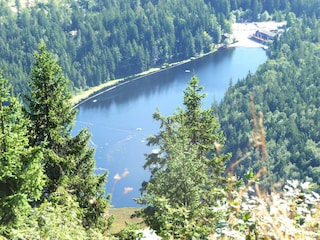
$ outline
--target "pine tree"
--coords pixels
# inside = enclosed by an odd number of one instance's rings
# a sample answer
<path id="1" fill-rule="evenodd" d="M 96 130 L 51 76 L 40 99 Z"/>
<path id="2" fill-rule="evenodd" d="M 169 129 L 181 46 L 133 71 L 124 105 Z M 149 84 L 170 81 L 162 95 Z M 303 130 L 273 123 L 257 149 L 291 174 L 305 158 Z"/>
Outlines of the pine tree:
<path id="1" fill-rule="evenodd" d="M 46 149 L 46 155 L 44 159 L 44 166 L 45 172 L 49 179 L 45 192 L 48 194 L 55 191 L 63 178 L 74 167 L 71 162 L 66 162 L 64 158 L 65 156 L 65 148 L 71 131 L 71 127 L 75 117 L 76 111 L 71 106 L 69 101 L 71 96 L 68 89 L 67 80 L 63 75 L 61 68 L 57 64 L 51 53 L 47 51 L 44 43 L 41 43 L 39 49 L 34 55 L 35 59 L 33 63 L 29 85 L 31 89 L 31 95 L 27 96 L 28 108 L 27 115 L 31 120 L 31 125 L 29 131 L 31 145 L 36 146 L 44 144 Z"/>
<path id="2" fill-rule="evenodd" d="M 158 110 L 154 115 L 154 119 L 160 121 L 160 132 L 148 139 L 148 145 L 159 147 L 159 150 L 147 155 L 144 167 L 151 171 L 150 181 L 144 183 L 142 187 L 143 194 L 136 202 L 148 206 L 137 214 L 142 216 L 146 224 L 164 238 L 182 239 L 201 238 L 206 237 L 212 230 L 217 216 L 210 210 L 222 195 L 223 181 L 222 174 L 225 168 L 225 164 L 230 155 L 219 155 L 220 148 L 224 141 L 223 136 L 218 123 L 213 115 L 212 109 L 202 110 L 202 99 L 206 96 L 201 93 L 203 87 L 198 87 L 198 79 L 194 76 L 189 83 L 184 94 L 184 103 L 185 109 L 179 108 L 178 112 L 168 117 L 162 116 Z"/>
<path id="3" fill-rule="evenodd" d="M 101 228 L 106 222 L 103 216 L 108 205 L 108 200 L 105 195 L 105 190 L 104 185 L 107 177 L 107 173 L 100 175 L 95 175 L 94 172 L 95 167 L 94 150 L 89 147 L 90 136 L 85 128 L 76 136 L 72 137 L 71 132 L 75 117 L 76 111 L 72 106 L 70 102 L 71 95 L 68 86 L 68 82 L 52 54 L 46 49 L 46 45 L 42 42 L 39 47 L 39 51 L 34 54 L 34 60 L 31 72 L 31 78 L 29 83 L 31 90 L 31 94 L 27 96 L 28 108 L 26 112 L 27 116 L 31 118 L 31 123 L 29 131 L 30 139 L 33 146 L 44 145 L 45 149 L 43 161 L 44 170 L 48 178 L 48 182 L 41 198 L 49 200 L 51 195 L 55 192 L 58 187 L 65 187 L 71 194 L 75 195 L 80 207 L 83 211 L 83 222 L 84 226 L 91 226 Z"/>
<path id="4" fill-rule="evenodd" d="M 0 72 L 0 124 L 1 128 L 0 133 L 0 235 L 9 235 L 11 229 L 18 225 L 20 221 L 30 213 L 31 207 L 30 203 L 39 199 L 41 195 L 41 191 L 44 184 L 44 176 L 41 165 L 42 151 L 40 147 L 33 147 L 29 145 L 27 133 L 27 126 L 30 122 L 23 116 L 22 104 L 14 97 L 10 93 L 11 89 L 6 80 Z M 3 234 L 3 228 L 5 231 Z"/>

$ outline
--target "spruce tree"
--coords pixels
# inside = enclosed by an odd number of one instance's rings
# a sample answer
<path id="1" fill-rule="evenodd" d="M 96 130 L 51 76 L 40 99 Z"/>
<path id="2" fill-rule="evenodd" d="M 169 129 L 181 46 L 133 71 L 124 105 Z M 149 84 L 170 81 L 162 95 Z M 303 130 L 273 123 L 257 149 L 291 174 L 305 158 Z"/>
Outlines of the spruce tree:
<path id="1" fill-rule="evenodd" d="M 1 128 L 0 133 L 0 235 L 9 236 L 10 230 L 16 227 L 30 213 L 31 207 L 30 203 L 39 199 L 41 195 L 41 191 L 44 184 L 44 174 L 41 166 L 42 152 L 40 147 L 36 147 L 30 146 L 27 134 L 27 128 L 29 121 L 24 117 L 22 109 L 22 104 L 14 97 L 10 93 L 12 90 L 8 84 L 7 78 L 6 80 L 0 72 L 0 124 Z"/>
<path id="2" fill-rule="evenodd" d="M 153 229 L 162 237 L 166 239 L 203 239 L 211 233 L 217 220 L 217 215 L 213 213 L 211 209 L 219 198 L 223 196 L 223 172 L 229 155 L 218 154 L 224 141 L 223 133 L 219 130 L 219 125 L 211 109 L 201 110 L 204 96 L 201 92 L 203 88 L 199 86 L 198 78 L 194 76 L 190 81 L 184 94 L 184 109 L 180 108 L 172 116 L 166 117 L 162 116 L 158 110 L 154 115 L 154 119 L 160 121 L 160 131 L 157 135 L 149 137 L 147 145 L 159 147 L 159 150 L 147 155 L 144 167 L 149 169 L 151 173 L 150 180 L 142 185 L 142 196 L 137 200 L 139 204 L 148 205 L 137 214 L 142 216 L 146 224 Z"/>
<path id="3" fill-rule="evenodd" d="M 103 216 L 108 205 L 108 200 L 105 195 L 105 184 L 107 173 L 100 175 L 94 175 L 95 164 L 94 155 L 94 149 L 89 147 L 90 136 L 87 130 L 83 129 L 77 136 L 72 137 L 71 132 L 75 117 L 76 111 L 70 102 L 71 94 L 68 87 L 68 81 L 53 55 L 46 49 L 46 45 L 42 42 L 39 46 L 39 50 L 34 54 L 34 58 L 29 85 L 32 93 L 26 97 L 28 104 L 27 115 L 31 120 L 29 131 L 30 139 L 33 146 L 44 145 L 45 148 L 43 162 L 43 166 L 48 179 L 47 185 L 43 192 L 42 198 L 50 200 L 50 196 L 55 192 L 58 187 L 64 187 L 75 196 L 83 213 L 83 226 L 94 227 L 102 228 L 106 222 Z"/>
<path id="4" fill-rule="evenodd" d="M 32 94 L 26 97 L 28 104 L 27 116 L 31 119 L 31 124 L 29 130 L 30 141 L 33 146 L 45 145 L 46 153 L 44 160 L 44 166 L 45 172 L 49 179 L 45 192 L 49 194 L 54 191 L 61 183 L 63 179 L 73 167 L 74 162 L 67 162 L 65 158 L 65 146 L 67 146 L 70 135 L 72 124 L 75 118 L 76 110 L 72 109 L 70 102 L 71 95 L 68 89 L 68 83 L 61 69 L 54 58 L 51 53 L 47 51 L 44 43 L 42 42 L 39 47 L 39 52 L 34 53 L 34 59 L 29 84 Z"/>

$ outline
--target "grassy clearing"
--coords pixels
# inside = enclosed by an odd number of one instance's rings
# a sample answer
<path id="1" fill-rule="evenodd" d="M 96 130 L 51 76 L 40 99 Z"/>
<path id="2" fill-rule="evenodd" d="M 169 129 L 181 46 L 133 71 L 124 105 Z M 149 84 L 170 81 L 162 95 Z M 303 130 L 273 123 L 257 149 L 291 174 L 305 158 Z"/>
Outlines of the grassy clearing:
<path id="1" fill-rule="evenodd" d="M 142 220 L 141 218 L 131 218 L 131 215 L 134 214 L 135 211 L 139 210 L 139 208 L 111 208 L 108 210 L 110 215 L 113 215 L 115 220 L 114 221 L 111 228 L 111 233 L 116 233 L 120 231 L 122 229 L 126 227 L 126 224 L 139 224 L 143 221 Z M 141 228 L 144 228 L 144 226 L 145 225 L 141 224 Z"/>
<path id="2" fill-rule="evenodd" d="M 111 80 L 105 83 L 98 86 L 93 87 L 87 90 L 83 90 L 76 93 L 72 96 L 71 103 L 74 105 L 78 103 L 104 88 L 112 86 L 117 84 L 123 79 L 119 79 L 115 80 Z"/>

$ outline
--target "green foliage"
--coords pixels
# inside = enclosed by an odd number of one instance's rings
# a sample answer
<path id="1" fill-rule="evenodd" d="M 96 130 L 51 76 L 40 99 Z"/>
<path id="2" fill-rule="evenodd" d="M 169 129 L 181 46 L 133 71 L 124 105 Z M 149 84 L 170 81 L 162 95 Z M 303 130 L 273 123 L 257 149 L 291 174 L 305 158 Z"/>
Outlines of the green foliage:
<path id="1" fill-rule="evenodd" d="M 59 188 L 56 192 L 52 194 L 52 197 L 49 202 L 46 200 L 41 204 L 39 208 L 35 210 L 35 217 L 37 222 L 40 238 L 44 239 L 48 238 L 49 239 L 58 239 L 83 238 L 86 234 L 85 230 L 82 226 L 80 217 L 81 215 L 81 210 L 78 204 L 66 190 Z"/>
<path id="2" fill-rule="evenodd" d="M 222 34 L 231 31 L 230 24 L 234 19 L 231 11 L 235 14 L 238 21 L 257 20 L 267 19 L 266 11 L 275 20 L 282 20 L 290 11 L 298 17 L 305 16 L 312 16 L 319 17 L 320 7 L 317 0 L 283 0 L 279 1 L 261 0 L 230 0 L 168 1 L 164 0 L 131 2 L 126 0 L 113 1 L 61 0 L 57 1 L 38 1 L 28 4 L 21 4 L 17 1 L 1 2 L 0 11 L 2 18 L 0 28 L 1 37 L 0 46 L 2 53 L 0 61 L 0 67 L 8 66 L 8 71 L 12 76 L 11 81 L 16 92 L 24 92 L 28 90 L 26 80 L 32 63 L 33 53 L 41 39 L 45 41 L 49 49 L 59 56 L 59 63 L 67 77 L 71 79 L 74 90 L 83 89 L 103 83 L 111 79 L 129 76 L 146 70 L 153 67 L 159 67 L 165 64 L 186 59 L 212 50 L 212 46 L 222 42 Z"/>
<path id="3" fill-rule="evenodd" d="M 98 229 L 90 228 L 92 229 L 86 229 L 83 227 L 81 217 L 82 211 L 74 197 L 63 188 L 59 188 L 51 197 L 50 202 L 46 200 L 38 207 L 33 209 L 31 213 L 14 229 L 8 237 L 8 239 L 85 239 L 106 239 Z"/>
<path id="4" fill-rule="evenodd" d="M 71 87 L 82 88 L 99 84 L 112 78 L 126 76 L 170 62 L 184 59 L 211 50 L 213 45 L 221 42 L 221 35 L 231 30 L 230 25 L 234 18 L 230 11 L 240 20 L 276 18 L 283 19 L 285 14 L 290 29 L 275 41 L 269 54 L 271 58 L 254 76 L 250 75 L 244 81 L 229 89 L 227 95 L 220 105 L 220 121 L 228 139 L 226 150 L 233 151 L 235 159 L 241 152 L 245 160 L 236 168 L 239 175 L 248 173 L 249 182 L 253 177 L 253 172 L 260 168 L 259 154 L 245 155 L 247 142 L 254 137 L 248 134 L 252 123 L 247 93 L 252 91 L 257 103 L 257 109 L 265 112 L 266 134 L 268 149 L 266 155 L 268 171 L 276 173 L 268 178 L 270 188 L 273 182 L 296 178 L 312 181 L 319 187 L 319 101 L 319 20 L 320 6 L 318 0 L 270 1 L 264 0 L 180 1 L 64 1 L 40 3 L 25 9 L 20 1 L 15 1 L 17 12 L 5 2 L 0 3 L 1 20 L 0 29 L 1 66 L 7 66 L 17 93 L 26 91 L 26 75 L 31 69 L 30 92 L 27 98 L 28 106 L 25 119 L 21 110 L 21 103 L 11 95 L 5 79 L 0 78 L 0 209 L 0 234 L 9 239 L 69 238 L 90 239 L 102 239 L 110 221 L 105 216 L 108 203 L 104 188 L 107 173 L 98 176 L 94 175 L 94 150 L 88 147 L 90 136 L 85 128 L 75 138 L 70 135 L 76 112 L 69 103 Z M 149 138 L 149 145 L 159 147 L 159 151 L 147 155 L 145 167 L 151 171 L 151 180 L 143 185 L 144 194 L 137 202 L 148 205 L 140 214 L 148 225 L 165 238 L 205 238 L 218 226 L 226 234 L 231 232 L 249 239 L 260 236 L 263 226 L 268 226 L 265 232 L 279 228 L 277 220 L 286 215 L 281 212 L 271 215 L 268 221 L 262 221 L 274 205 L 293 208 L 288 219 L 295 235 L 301 237 L 318 237 L 319 215 L 313 215 L 309 207 L 320 199 L 317 194 L 298 189 L 293 181 L 285 189 L 285 197 L 274 195 L 277 200 L 271 204 L 265 198 L 257 199 L 255 194 L 243 195 L 241 188 L 231 205 L 223 205 L 225 179 L 221 177 L 228 156 L 219 153 L 224 140 L 211 110 L 201 110 L 202 90 L 194 76 L 190 82 L 184 96 L 185 109 L 179 109 L 173 116 L 165 117 L 157 111 L 153 117 L 161 123 L 159 134 Z M 134 229 L 129 228 L 120 233 L 125 238 L 135 238 Z M 256 213 L 266 201 L 268 208 L 261 211 L 263 217 Z M 32 54 L 40 39 L 44 39 L 37 52 Z M 230 221 L 227 230 L 223 229 L 227 224 L 220 219 L 224 217 Z M 54 54 L 47 51 L 45 41 Z M 58 60 L 68 78 L 63 75 Z M 43 170 L 47 178 L 45 185 Z"/>
<path id="5" fill-rule="evenodd" d="M 139 226 L 135 224 L 127 224 L 127 226 L 117 233 L 113 235 L 118 239 L 135 240 L 142 239 L 143 235 Z"/>
<path id="6" fill-rule="evenodd" d="M 39 47 L 39 52 L 36 51 L 29 84 L 31 89 L 31 94 L 27 96 L 28 108 L 26 114 L 31 120 L 31 124 L 29 129 L 30 143 L 34 146 L 44 145 L 46 150 L 44 166 L 45 172 L 49 179 L 47 186 L 47 190 L 48 194 L 55 191 L 57 187 L 61 182 L 65 175 L 69 173 L 73 167 L 74 162 L 65 161 L 67 141 L 70 134 L 72 124 L 74 120 L 76 112 L 72 107 L 69 101 L 71 97 L 70 93 L 67 87 L 67 80 L 64 76 L 62 71 L 51 53 L 47 51 L 44 43 L 42 42 Z"/>
<path id="7" fill-rule="evenodd" d="M 45 44 L 41 43 L 39 47 L 39 52 L 36 52 L 31 74 L 30 86 L 31 90 L 30 96 L 27 96 L 28 106 L 26 114 L 31 120 L 29 131 L 30 142 L 32 146 L 44 146 L 44 155 L 42 163 L 48 180 L 46 186 L 42 192 L 42 200 L 49 200 L 59 187 L 63 187 L 74 196 L 82 211 L 83 223 L 84 227 L 93 227 L 104 231 L 107 224 L 107 220 L 104 215 L 109 201 L 105 194 L 104 186 L 106 181 L 107 173 L 100 175 L 95 175 L 94 172 L 95 167 L 94 150 L 89 147 L 90 135 L 86 129 L 82 130 L 77 136 L 71 136 L 71 131 L 76 111 L 72 107 L 70 100 L 70 93 L 68 87 L 68 82 L 52 54 L 46 50 Z"/>
<path id="8" fill-rule="evenodd" d="M 181 239 L 186 237 L 189 239 L 193 237 L 200 238 L 207 236 L 212 230 L 213 226 L 216 221 L 216 215 L 212 213 L 211 208 L 223 193 L 223 187 L 224 183 L 222 175 L 228 155 L 220 155 L 219 150 L 224 140 L 222 134 L 219 130 L 219 125 L 214 117 L 211 109 L 205 110 L 201 110 L 202 100 L 205 95 L 201 93 L 202 87 L 198 87 L 198 79 L 194 76 L 189 83 L 184 94 L 184 102 L 185 110 L 179 108 L 177 113 L 172 116 L 166 117 L 160 115 L 159 111 L 154 114 L 154 118 L 160 122 L 160 131 L 156 136 L 151 136 L 148 140 L 148 145 L 159 147 L 159 151 L 146 155 L 147 160 L 144 166 L 151 171 L 150 181 L 143 184 L 143 195 L 138 199 L 138 203 L 147 205 L 148 206 L 137 214 L 142 216 L 146 224 L 151 228 L 155 230 L 158 235 L 166 239 L 170 238 Z"/>
<path id="9" fill-rule="evenodd" d="M 307 18 L 296 22 L 278 39 L 274 43 L 270 51 L 270 59 L 260 67 L 255 75 L 248 75 L 243 81 L 239 81 L 235 86 L 230 88 L 220 105 L 219 121 L 228 140 L 225 147 L 226 152 L 233 152 L 233 162 L 248 151 L 247 145 L 254 137 L 249 133 L 253 123 L 248 96 L 250 92 L 254 95 L 256 110 L 264 112 L 264 122 L 266 130 L 266 137 L 268 150 L 267 155 L 267 161 L 271 175 L 269 186 L 278 181 L 284 182 L 288 179 L 298 179 L 315 183 L 319 186 L 318 167 L 320 163 L 316 148 L 319 146 L 319 96 L 320 77 L 319 64 L 320 60 L 319 55 L 320 40 L 319 36 L 320 28 L 319 21 L 314 18 Z M 260 155 L 249 155 L 236 168 L 237 175 L 242 176 L 251 167 L 256 173 L 260 168 L 258 159 Z"/>
<path id="10" fill-rule="evenodd" d="M 27 128 L 29 121 L 23 117 L 22 106 L 20 102 L 10 94 L 11 89 L 8 84 L 8 80 L 4 78 L 1 71 L 0 82 L 0 210 L 0 234 L 5 236 L 10 234 L 10 229 L 18 225 L 22 218 L 26 216 L 30 213 L 31 209 L 30 203 L 34 202 L 40 198 L 42 189 L 44 185 L 44 176 L 40 162 L 42 158 L 42 152 L 40 147 L 33 147 L 29 145 Z"/>
<path id="11" fill-rule="evenodd" d="M 72 80 L 74 89 L 83 89 L 89 86 L 95 86 L 111 79 L 128 76 L 168 63 L 186 59 L 210 50 L 210 45 L 219 43 L 221 39 L 221 25 L 223 21 L 218 21 L 211 6 L 206 4 L 203 0 L 192 2 L 186 2 L 182 0 L 174 1 L 141 1 L 137 4 L 126 0 L 110 1 L 86 1 L 63 0 L 58 2 L 50 1 L 40 1 L 34 4 L 30 4 L 30 8 L 22 8 L 16 13 L 11 10 L 15 6 L 4 3 L 0 6 L 2 21 L 0 28 L 1 37 L 0 46 L 3 52 L 0 67 L 9 64 L 8 71 L 13 77 L 13 83 L 17 92 L 25 91 L 28 85 L 22 80 L 27 78 L 27 74 L 31 66 L 33 51 L 37 49 L 37 44 L 42 38 L 46 43 L 49 49 L 59 56 L 59 63 L 68 78 Z M 202 36 L 205 31 L 209 37 Z"/>
<path id="12" fill-rule="evenodd" d="M 294 238 L 301 239 L 315 239 L 319 238 L 319 219 L 320 221 L 319 209 L 320 195 L 310 190 L 311 184 L 307 182 L 301 183 L 298 181 L 289 181 L 282 187 L 282 191 L 274 190 L 270 194 L 266 194 L 257 183 L 252 183 L 237 189 L 231 192 L 232 198 L 220 202 L 220 206 L 216 207 L 213 211 L 224 209 L 223 216 L 221 219 L 221 226 L 214 235 L 215 238 L 224 239 L 290 239 Z"/>
<path id="13" fill-rule="evenodd" d="M 56 63 L 51 53 L 47 51 L 45 44 L 40 44 L 39 53 L 35 53 L 35 61 L 32 71 L 30 84 L 32 91 L 28 97 L 29 105 L 28 111 L 23 112 L 22 105 L 18 100 L 11 95 L 12 90 L 1 72 L 0 85 L 0 186 L 0 236 L 7 239 L 104 239 L 111 222 L 105 216 L 109 201 L 105 194 L 105 181 L 108 174 L 94 175 L 95 162 L 93 156 L 95 151 L 89 147 L 90 135 L 86 129 L 82 130 L 75 138 L 70 135 L 75 114 L 69 101 L 70 95 L 67 85 L 67 81 L 60 68 Z"/>
<path id="14" fill-rule="evenodd" d="M 294 238 L 301 239 L 315 239 L 319 238 L 319 211 L 320 195 L 312 190 L 316 185 L 308 182 L 301 183 L 296 180 L 287 180 L 286 184 L 277 183 L 266 189 L 263 179 L 269 174 L 265 165 L 266 156 L 267 150 L 265 141 L 262 114 L 260 114 L 258 124 L 255 114 L 252 95 L 251 98 L 251 107 L 254 125 L 252 143 L 254 150 L 260 153 L 258 160 L 264 163 L 256 174 L 251 168 L 244 176 L 247 184 L 242 184 L 234 174 L 234 168 L 246 158 L 242 157 L 232 164 L 229 177 L 227 178 L 229 191 L 225 198 L 221 198 L 218 204 L 212 210 L 220 213 L 219 223 L 212 238 L 225 239 L 290 239 Z M 244 156 L 250 156 L 255 152 L 247 152 Z"/>

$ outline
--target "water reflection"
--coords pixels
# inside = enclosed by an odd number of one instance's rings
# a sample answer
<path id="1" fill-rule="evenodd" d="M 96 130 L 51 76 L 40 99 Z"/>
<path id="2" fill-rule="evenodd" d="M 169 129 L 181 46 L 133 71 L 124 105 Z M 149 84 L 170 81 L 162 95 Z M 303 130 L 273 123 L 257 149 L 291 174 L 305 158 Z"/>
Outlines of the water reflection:
<path id="1" fill-rule="evenodd" d="M 132 198 L 137 197 L 142 181 L 148 179 L 149 173 L 141 168 L 145 160 L 144 154 L 153 150 L 146 146 L 146 137 L 159 132 L 159 124 L 152 119 L 152 115 L 158 107 L 163 115 L 171 115 L 183 101 L 183 93 L 187 83 L 194 73 L 198 76 L 201 85 L 204 85 L 207 95 L 204 108 L 210 107 L 214 99 L 218 101 L 222 98 L 229 84 L 231 77 L 234 81 L 245 77 L 249 71 L 254 72 L 260 64 L 267 60 L 263 49 L 236 48 L 223 50 L 208 56 L 168 70 L 148 76 L 113 89 L 90 100 L 78 106 L 78 111 L 74 133 L 87 126 L 92 134 L 92 144 L 96 149 L 96 164 L 98 169 L 109 169 L 107 191 L 113 194 L 112 203 L 115 207 L 136 206 Z"/>

